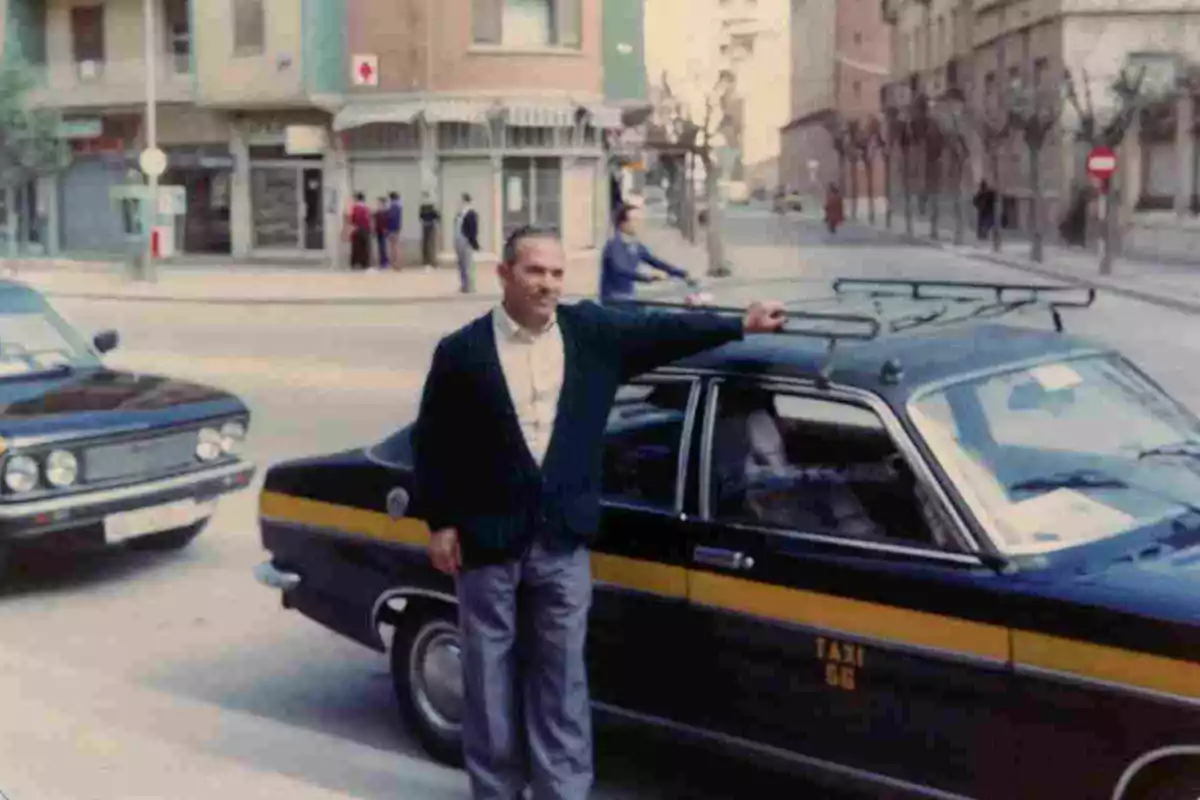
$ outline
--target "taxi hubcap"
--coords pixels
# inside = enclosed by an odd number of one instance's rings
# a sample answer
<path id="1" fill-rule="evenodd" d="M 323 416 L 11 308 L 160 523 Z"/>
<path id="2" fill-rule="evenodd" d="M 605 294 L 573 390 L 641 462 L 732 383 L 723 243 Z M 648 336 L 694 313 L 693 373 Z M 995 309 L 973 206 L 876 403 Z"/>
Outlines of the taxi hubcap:
<path id="1" fill-rule="evenodd" d="M 447 734 L 460 730 L 463 699 L 461 653 L 458 629 L 448 622 L 440 620 L 424 626 L 415 637 L 410 655 L 409 682 L 418 709 L 430 724 Z"/>

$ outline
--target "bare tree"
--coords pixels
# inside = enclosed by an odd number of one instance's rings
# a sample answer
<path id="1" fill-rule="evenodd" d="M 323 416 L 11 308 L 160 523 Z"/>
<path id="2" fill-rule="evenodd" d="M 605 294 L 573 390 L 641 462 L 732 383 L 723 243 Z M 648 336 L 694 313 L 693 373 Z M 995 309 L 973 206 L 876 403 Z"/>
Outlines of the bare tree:
<path id="1" fill-rule="evenodd" d="M 900 155 L 901 187 L 904 198 L 905 228 L 908 235 L 913 235 L 910 158 L 914 143 L 913 131 L 908 110 L 889 105 L 884 109 L 885 121 L 885 133 L 889 148 Z M 890 222 L 890 202 L 888 216 Z"/>
<path id="2" fill-rule="evenodd" d="M 880 120 L 873 115 L 868 115 L 862 122 L 859 128 L 860 136 L 858 143 L 861 152 L 865 170 L 864 178 L 867 200 L 868 218 L 871 225 L 875 225 L 874 180 L 874 171 L 875 155 L 882 150 L 883 141 Z"/>
<path id="3" fill-rule="evenodd" d="M 721 226 L 722 220 L 719 192 L 719 167 L 716 156 L 718 135 L 725 121 L 722 109 L 729 94 L 733 88 L 733 77 L 728 71 L 722 71 L 716 76 L 691 76 L 700 97 L 698 113 L 694 113 L 687 103 L 674 92 L 666 75 L 663 76 L 663 113 L 668 117 L 673 143 L 678 151 L 696 157 L 705 169 L 705 194 L 706 204 L 705 237 L 708 260 L 707 276 L 722 277 L 730 275 L 732 271 L 725 257 Z"/>
<path id="4" fill-rule="evenodd" d="M 915 97 L 912 104 L 912 125 L 914 139 L 922 156 L 922 185 L 921 208 L 929 209 L 930 219 L 930 238 L 936 241 L 939 237 L 940 215 L 940 172 L 941 160 L 944 149 L 944 137 L 938 119 L 933 113 L 931 104 L 927 96 L 922 93 Z"/>
<path id="5" fill-rule="evenodd" d="M 64 168 L 69 162 L 69 153 L 60 131 L 61 117 L 51 110 L 31 107 L 28 101 L 28 94 L 36 84 L 31 71 L 20 57 L 4 60 L 0 67 L 0 186 L 7 187 L 19 184 L 37 176 L 52 174 Z"/>
<path id="6" fill-rule="evenodd" d="M 880 156 L 883 167 L 884 181 L 883 193 L 886 199 L 885 210 L 885 226 L 889 231 L 892 226 L 893 204 L 892 200 L 893 192 L 892 156 L 897 145 L 893 140 L 892 133 L 893 125 L 889 117 L 896 111 L 889 106 L 883 109 L 883 118 L 874 118 L 872 134 L 875 138 L 875 147 Z"/>
<path id="7" fill-rule="evenodd" d="M 838 183 L 840 187 L 846 187 L 850 155 L 847 145 L 847 126 L 846 122 L 839 113 L 835 112 L 824 120 L 823 125 L 830 138 L 831 144 L 837 157 L 838 165 Z"/>
<path id="8" fill-rule="evenodd" d="M 966 175 L 970 157 L 970 145 L 974 130 L 973 119 L 969 109 L 960 95 L 952 95 L 939 102 L 935 110 L 935 115 L 943 142 L 943 149 L 949 171 L 947 185 L 951 188 L 955 223 L 953 241 L 955 245 L 963 245 L 965 238 L 965 198 L 967 191 Z"/>
<path id="9" fill-rule="evenodd" d="M 1000 164 L 1002 152 L 1011 139 L 1012 131 L 1010 117 L 1001 96 L 994 95 L 984 100 L 984 108 L 977 115 L 975 125 L 979 141 L 993 181 L 992 187 L 998 202 L 1002 202 L 1002 172 Z M 1002 246 L 1001 223 L 1003 215 L 997 207 L 991 230 L 993 250 L 999 252 Z"/>
<path id="10" fill-rule="evenodd" d="M 1010 124 L 1015 135 L 1023 141 L 1028 159 L 1028 172 L 1031 203 L 1031 260 L 1038 263 L 1043 262 L 1043 193 L 1041 163 L 1045 147 L 1059 123 L 1064 105 L 1064 95 L 1060 86 L 1049 89 L 1038 87 L 1027 88 L 1019 87 L 1010 91 L 1007 105 Z"/>
<path id="11" fill-rule="evenodd" d="M 1122 68 L 1109 88 L 1114 103 L 1103 121 L 1092 99 L 1087 71 L 1081 70 L 1084 98 L 1080 99 L 1075 80 L 1069 71 L 1065 73 L 1065 99 L 1074 112 L 1076 119 L 1075 139 L 1092 147 L 1103 146 L 1115 149 L 1120 146 L 1137 115 L 1141 113 L 1146 99 L 1144 88 L 1146 71 L 1144 67 L 1128 67 Z M 1117 208 L 1119 204 L 1123 187 L 1119 179 L 1106 201 L 1103 251 L 1100 266 L 1100 274 L 1111 274 L 1113 255 L 1118 245 L 1119 231 Z"/>

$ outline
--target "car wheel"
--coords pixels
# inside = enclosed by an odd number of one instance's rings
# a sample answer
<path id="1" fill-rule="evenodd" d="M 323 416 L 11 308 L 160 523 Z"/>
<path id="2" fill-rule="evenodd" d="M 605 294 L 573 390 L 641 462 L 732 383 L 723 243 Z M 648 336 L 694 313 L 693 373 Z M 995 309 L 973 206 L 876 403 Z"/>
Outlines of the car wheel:
<path id="1" fill-rule="evenodd" d="M 138 537 L 128 541 L 129 549 L 144 551 L 164 551 L 179 550 L 186 546 L 201 533 L 208 523 L 208 518 L 187 526 Z"/>
<path id="2" fill-rule="evenodd" d="M 461 655 L 461 639 L 453 608 L 413 605 L 404 616 L 393 641 L 390 659 L 394 688 L 405 719 L 425 750 L 435 759 L 451 766 L 463 766 L 461 721 L 463 702 Z"/>
<path id="3" fill-rule="evenodd" d="M 1200 766 L 1189 762 L 1178 769 L 1164 768 L 1147 775 L 1145 780 L 1136 782 L 1129 796 L 1135 800 L 1200 800 Z"/>

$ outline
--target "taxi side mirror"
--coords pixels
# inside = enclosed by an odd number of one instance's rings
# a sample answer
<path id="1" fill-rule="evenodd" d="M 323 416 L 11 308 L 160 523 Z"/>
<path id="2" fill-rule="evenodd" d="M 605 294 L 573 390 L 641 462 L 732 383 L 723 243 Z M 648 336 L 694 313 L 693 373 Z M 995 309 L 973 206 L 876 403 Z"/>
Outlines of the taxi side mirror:
<path id="1" fill-rule="evenodd" d="M 405 517 L 410 503 L 410 496 L 408 491 L 402 487 L 397 487 L 388 492 L 386 504 L 389 517 L 394 520 L 398 520 Z"/>
<path id="2" fill-rule="evenodd" d="M 105 330 L 95 335 L 93 339 L 93 344 L 96 350 L 102 354 L 112 351 L 119 345 L 119 335 L 117 331 L 113 330 Z"/>

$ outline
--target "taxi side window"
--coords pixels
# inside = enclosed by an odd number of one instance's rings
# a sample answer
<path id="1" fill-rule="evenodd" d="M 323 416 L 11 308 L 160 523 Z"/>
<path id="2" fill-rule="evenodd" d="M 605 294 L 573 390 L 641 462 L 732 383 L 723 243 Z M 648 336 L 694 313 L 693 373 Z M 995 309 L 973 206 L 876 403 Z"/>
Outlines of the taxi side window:
<path id="1" fill-rule="evenodd" d="M 621 386 L 609 417 L 606 430 L 603 469 L 603 498 L 611 502 L 672 512 L 675 508 L 679 460 L 691 388 L 688 382 L 673 381 L 660 383 L 636 382 Z"/>
<path id="2" fill-rule="evenodd" d="M 879 417 L 868 408 L 847 403 L 745 387 L 725 386 L 720 389 L 713 430 L 710 487 L 711 511 L 715 518 L 803 532 L 910 545 L 952 549 L 954 539 L 944 514 L 908 468 Z"/>

